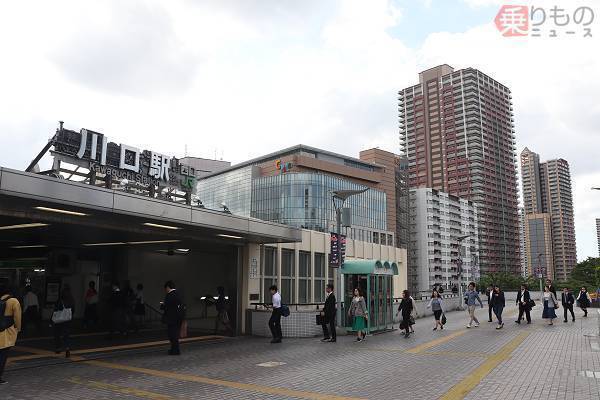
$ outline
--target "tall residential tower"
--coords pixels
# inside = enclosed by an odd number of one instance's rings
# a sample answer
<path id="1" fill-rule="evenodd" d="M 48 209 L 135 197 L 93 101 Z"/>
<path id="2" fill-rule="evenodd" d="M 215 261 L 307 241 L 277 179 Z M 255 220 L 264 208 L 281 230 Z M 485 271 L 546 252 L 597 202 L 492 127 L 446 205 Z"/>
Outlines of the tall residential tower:
<path id="1" fill-rule="evenodd" d="M 526 226 L 526 249 L 528 257 L 530 273 L 538 273 L 537 269 L 541 266 L 549 278 L 561 280 L 566 280 L 577 263 L 573 202 L 569 164 L 565 159 L 556 159 L 545 162 L 539 162 L 539 155 L 525 147 L 521 155 L 521 163 Z"/>
<path id="2" fill-rule="evenodd" d="M 432 188 L 473 202 L 478 211 L 479 231 L 479 266 L 482 274 L 502 271 L 520 275 L 519 229 L 515 136 L 510 89 L 474 68 L 455 70 L 448 65 L 441 65 L 419 73 L 419 84 L 404 89 L 399 92 L 399 111 L 401 144 L 409 160 L 409 176 L 411 188 Z"/>

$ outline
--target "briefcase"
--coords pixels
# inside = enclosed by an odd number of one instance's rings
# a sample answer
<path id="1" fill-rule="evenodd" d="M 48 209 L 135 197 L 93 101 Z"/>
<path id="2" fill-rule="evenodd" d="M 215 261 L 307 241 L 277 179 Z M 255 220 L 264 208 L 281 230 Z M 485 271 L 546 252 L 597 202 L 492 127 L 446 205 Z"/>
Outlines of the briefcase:
<path id="1" fill-rule="evenodd" d="M 316 325 L 323 325 L 324 321 L 324 316 L 323 316 L 319 314 L 317 314 L 316 317 Z"/>

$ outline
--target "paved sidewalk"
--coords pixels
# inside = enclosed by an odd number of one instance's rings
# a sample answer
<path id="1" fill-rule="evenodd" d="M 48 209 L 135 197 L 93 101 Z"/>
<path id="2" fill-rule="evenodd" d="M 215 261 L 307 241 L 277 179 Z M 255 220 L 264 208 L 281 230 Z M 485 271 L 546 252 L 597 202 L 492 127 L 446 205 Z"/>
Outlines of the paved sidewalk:
<path id="1" fill-rule="evenodd" d="M 89 360 L 85 354 L 74 357 L 72 363 L 9 371 L 4 376 L 11 383 L 0 388 L 1 399 L 159 399 L 391 399 L 517 399 L 565 399 L 584 400 L 600 398 L 600 348 L 597 337 L 586 336 L 597 332 L 597 318 L 579 319 L 574 323 L 563 324 L 561 319 L 552 327 L 544 326 L 539 307 L 533 311 L 534 323 L 530 325 L 515 325 L 516 311 L 514 307 L 505 309 L 505 328 L 497 331 L 494 324 L 487 322 L 487 308 L 477 312 L 482 323 L 480 328 L 466 329 L 467 312 L 449 312 L 446 330 L 433 332 L 432 317 L 417 320 L 416 333 L 407 340 L 398 332 L 370 336 L 365 343 L 356 343 L 351 336 L 339 337 L 337 343 L 322 343 L 317 339 L 287 339 L 281 344 L 273 345 L 263 338 L 237 338 L 215 343 L 190 343 L 183 345 L 181 357 L 168 357 L 163 346 L 152 352 L 118 354 L 99 360 Z"/>

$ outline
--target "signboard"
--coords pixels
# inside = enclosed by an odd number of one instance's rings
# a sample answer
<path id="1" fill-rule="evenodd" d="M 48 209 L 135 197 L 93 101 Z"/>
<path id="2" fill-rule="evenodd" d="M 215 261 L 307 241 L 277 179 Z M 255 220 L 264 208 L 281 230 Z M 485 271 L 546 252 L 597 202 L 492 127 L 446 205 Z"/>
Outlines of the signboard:
<path id="1" fill-rule="evenodd" d="M 61 156 L 64 161 L 81 166 L 83 162 L 88 169 L 98 174 L 110 176 L 114 179 L 126 179 L 131 182 L 135 182 L 145 186 L 149 185 L 172 188 L 188 192 L 195 190 L 196 181 L 194 168 L 180 163 L 178 159 L 154 151 L 144 150 L 129 145 L 110 142 L 104 134 L 85 129 L 79 132 L 63 129 L 58 132 L 54 146 L 54 153 Z"/>
<path id="2" fill-rule="evenodd" d="M 250 266 L 249 269 L 249 278 L 251 279 L 258 278 L 258 264 L 257 259 L 253 257 L 251 260 Z"/>
<path id="3" fill-rule="evenodd" d="M 345 258 L 346 246 L 346 235 L 340 235 L 337 233 L 330 233 L 330 244 L 329 265 L 335 268 L 339 268 L 341 264 L 343 264 Z M 339 252 L 340 247 L 341 249 L 341 263 L 340 265 Z"/>
<path id="4" fill-rule="evenodd" d="M 281 173 L 285 173 L 292 169 L 292 163 L 290 162 L 284 162 L 280 159 L 277 159 L 276 162 L 276 169 Z"/>

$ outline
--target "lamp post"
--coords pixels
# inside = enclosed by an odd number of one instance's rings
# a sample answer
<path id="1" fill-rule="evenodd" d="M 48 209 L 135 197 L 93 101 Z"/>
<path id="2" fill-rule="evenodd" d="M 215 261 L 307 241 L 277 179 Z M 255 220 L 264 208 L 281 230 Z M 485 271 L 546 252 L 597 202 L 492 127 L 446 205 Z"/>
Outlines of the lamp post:
<path id="1" fill-rule="evenodd" d="M 336 216 L 336 232 L 338 235 L 337 257 L 339 265 L 338 264 L 339 269 L 343 268 L 342 251 L 342 246 L 341 235 L 342 237 L 341 226 L 342 222 L 341 220 L 342 210 L 345 202 L 349 197 L 366 192 L 369 188 L 358 190 L 340 190 L 331 192 L 332 194 L 332 200 Z M 340 305 L 342 301 L 341 280 L 341 271 L 338 270 L 336 282 L 336 298 Z M 336 314 L 336 325 L 342 327 L 342 310 L 340 309 Z M 338 200 L 339 205 L 335 203 Z"/>
<path id="2" fill-rule="evenodd" d="M 541 261 L 543 254 L 541 253 L 539 253 L 537 257 L 538 257 L 538 273 L 537 275 L 539 279 L 540 287 L 540 301 L 544 300 L 543 299 L 543 292 L 544 292 L 542 279 L 543 279 L 542 267 L 542 263 Z"/>
<path id="3" fill-rule="evenodd" d="M 465 235 L 457 238 L 457 245 L 458 257 L 456 262 L 459 282 L 459 310 L 464 310 L 463 304 L 462 285 L 462 266 L 463 260 L 462 262 L 461 245 L 462 241 L 470 237 L 470 235 Z"/>

